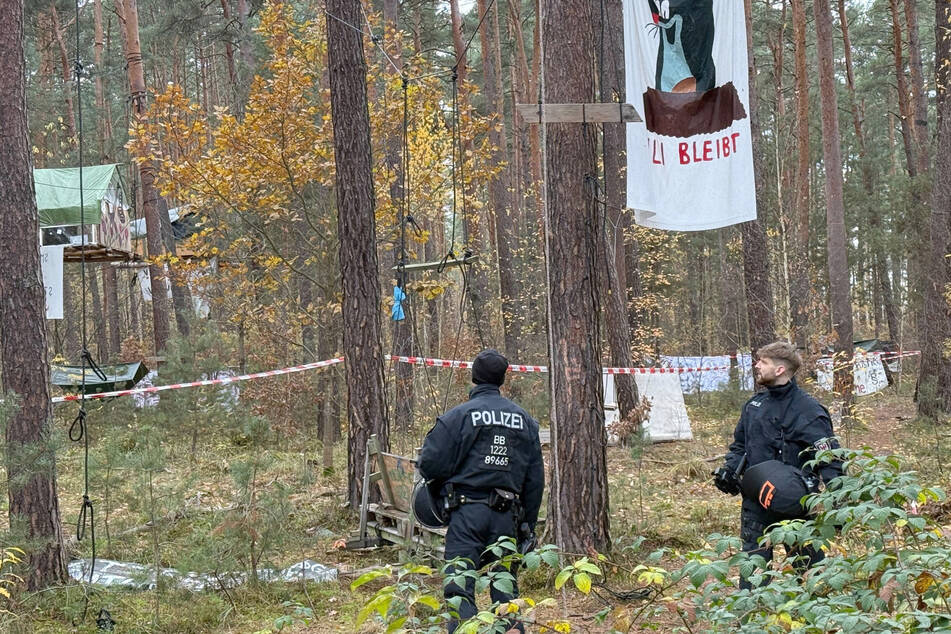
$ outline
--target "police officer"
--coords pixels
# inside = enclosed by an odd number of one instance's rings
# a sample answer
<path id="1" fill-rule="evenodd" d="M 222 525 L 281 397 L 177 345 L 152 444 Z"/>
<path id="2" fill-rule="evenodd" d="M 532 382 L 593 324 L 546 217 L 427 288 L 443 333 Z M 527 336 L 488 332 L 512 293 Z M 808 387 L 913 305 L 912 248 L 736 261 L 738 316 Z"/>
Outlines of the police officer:
<path id="1" fill-rule="evenodd" d="M 491 555 L 484 555 L 485 549 L 502 537 L 516 538 L 522 522 L 533 534 L 544 488 L 544 469 L 537 422 L 520 407 L 499 393 L 508 367 L 507 359 L 496 350 L 488 349 L 478 354 L 472 366 L 472 383 L 469 400 L 440 416 L 426 438 L 417 464 L 423 478 L 439 487 L 451 513 L 446 537 L 445 554 L 447 561 L 456 558 L 467 560 L 476 568 L 492 563 Z M 449 582 L 444 590 L 446 598 L 459 597 L 458 620 L 454 619 L 448 624 L 450 633 L 463 621 L 477 614 L 474 597 L 474 579 L 468 578 L 463 586 Z M 493 602 L 505 602 L 519 595 L 516 585 L 511 593 L 504 593 L 492 585 L 490 592 Z M 524 631 L 521 624 L 514 624 L 517 631 Z"/>
<path id="2" fill-rule="evenodd" d="M 724 464 L 714 472 L 714 483 L 722 492 L 732 495 L 740 493 L 740 479 L 743 470 L 772 459 L 800 469 L 815 456 L 816 451 L 836 448 L 830 416 L 825 407 L 798 386 L 794 377 L 802 362 L 795 345 L 785 342 L 775 342 L 758 349 L 755 367 L 756 382 L 767 389 L 756 394 L 745 404 Z M 759 547 L 758 540 L 776 519 L 760 505 L 758 500 L 744 495 L 741 513 L 741 536 L 743 550 L 763 557 L 768 562 L 773 558 L 772 546 Z M 804 556 L 805 561 L 800 561 L 801 571 L 825 557 L 820 550 L 805 545 L 792 555 Z M 842 474 L 841 462 L 832 462 L 819 467 L 817 475 L 826 483 Z M 745 578 L 740 578 L 740 587 L 750 589 L 752 584 Z"/>

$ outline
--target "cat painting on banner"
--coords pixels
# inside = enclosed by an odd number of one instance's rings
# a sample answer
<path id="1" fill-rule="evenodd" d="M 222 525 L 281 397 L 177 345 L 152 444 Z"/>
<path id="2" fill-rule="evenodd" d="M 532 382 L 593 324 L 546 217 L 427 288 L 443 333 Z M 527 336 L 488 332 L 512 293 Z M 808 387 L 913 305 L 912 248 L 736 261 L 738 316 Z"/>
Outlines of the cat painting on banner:
<path id="1" fill-rule="evenodd" d="M 745 22 L 742 0 L 624 0 L 626 96 L 643 120 L 627 124 L 628 206 L 635 210 L 635 221 L 640 225 L 661 229 L 690 231 L 712 229 L 756 218 L 749 116 L 749 98 Z"/>

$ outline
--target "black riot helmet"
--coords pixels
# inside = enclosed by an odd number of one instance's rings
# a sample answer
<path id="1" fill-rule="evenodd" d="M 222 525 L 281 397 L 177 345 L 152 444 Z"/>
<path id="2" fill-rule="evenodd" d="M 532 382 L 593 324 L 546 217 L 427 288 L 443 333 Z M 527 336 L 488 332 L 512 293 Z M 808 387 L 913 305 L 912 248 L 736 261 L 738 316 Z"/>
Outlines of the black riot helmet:
<path id="1" fill-rule="evenodd" d="M 783 519 L 801 518 L 807 513 L 801 502 L 803 497 L 818 490 L 814 476 L 805 474 L 802 470 L 777 460 L 769 460 L 757 464 L 746 469 L 742 481 L 742 490 L 744 498 L 754 500 L 764 509 L 776 517 L 776 521 Z"/>
<path id="2" fill-rule="evenodd" d="M 418 480 L 414 486 L 412 497 L 412 505 L 413 513 L 417 521 L 425 527 L 431 529 L 441 528 L 447 526 L 449 521 L 448 514 L 444 508 L 443 498 L 431 490 L 432 486 L 424 480 Z"/>

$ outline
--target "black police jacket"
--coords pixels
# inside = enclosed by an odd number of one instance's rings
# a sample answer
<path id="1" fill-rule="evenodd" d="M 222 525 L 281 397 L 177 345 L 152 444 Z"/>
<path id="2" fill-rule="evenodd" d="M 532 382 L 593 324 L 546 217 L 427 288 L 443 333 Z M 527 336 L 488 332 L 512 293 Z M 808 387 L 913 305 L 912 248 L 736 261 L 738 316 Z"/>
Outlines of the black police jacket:
<path id="1" fill-rule="evenodd" d="M 802 390 L 793 380 L 781 386 L 771 387 L 764 391 L 756 394 L 745 404 L 726 458 L 726 466 L 732 471 L 736 470 L 745 454 L 747 458 L 747 468 L 768 460 L 778 460 L 801 469 L 806 462 L 813 459 L 817 450 L 839 448 L 833 437 L 833 429 L 828 411 L 814 398 Z M 833 462 L 818 468 L 818 474 L 825 483 L 842 474 L 841 462 Z"/>
<path id="2" fill-rule="evenodd" d="M 519 406 L 501 395 L 498 386 L 491 384 L 479 384 L 470 391 L 470 399 L 440 416 L 427 435 L 418 460 L 418 467 L 423 477 L 443 485 L 452 483 L 455 491 L 474 496 L 487 496 L 495 487 L 519 494 L 524 514 L 523 519 L 534 529 L 540 507 L 544 485 L 544 471 L 538 423 Z"/>

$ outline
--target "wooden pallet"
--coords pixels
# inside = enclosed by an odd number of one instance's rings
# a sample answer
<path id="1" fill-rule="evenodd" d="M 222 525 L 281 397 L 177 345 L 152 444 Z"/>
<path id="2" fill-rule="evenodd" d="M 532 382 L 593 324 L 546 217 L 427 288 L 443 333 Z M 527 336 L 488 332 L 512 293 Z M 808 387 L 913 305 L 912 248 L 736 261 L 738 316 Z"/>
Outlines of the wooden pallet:
<path id="1" fill-rule="evenodd" d="M 440 557 L 444 554 L 444 541 L 446 529 L 428 529 L 414 519 L 411 502 L 412 492 L 417 476 L 415 459 L 380 451 L 377 438 L 374 434 L 368 443 L 363 482 L 363 497 L 361 504 L 359 534 L 347 542 L 347 549 L 369 548 L 392 544 L 408 550 L 420 548 Z M 374 485 L 379 493 L 379 502 L 370 502 L 370 490 Z"/>

